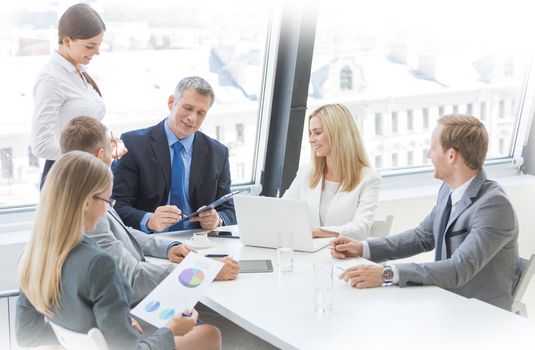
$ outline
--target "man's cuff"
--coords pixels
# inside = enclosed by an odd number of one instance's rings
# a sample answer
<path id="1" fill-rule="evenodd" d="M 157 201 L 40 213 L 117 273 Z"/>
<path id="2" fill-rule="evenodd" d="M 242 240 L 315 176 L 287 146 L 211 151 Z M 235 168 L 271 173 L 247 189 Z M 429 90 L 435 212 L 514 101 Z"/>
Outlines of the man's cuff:
<path id="1" fill-rule="evenodd" d="M 400 284 L 399 283 L 399 272 L 396 266 L 397 265 L 391 265 L 392 270 L 393 274 L 393 276 L 392 283 L 396 285 Z"/>
<path id="2" fill-rule="evenodd" d="M 174 241 L 170 243 L 167 248 L 167 255 L 169 251 L 172 247 L 177 246 L 183 244 L 179 241 Z"/>
<path id="3" fill-rule="evenodd" d="M 218 226 L 225 226 L 225 221 L 223 217 L 219 212 L 218 215 L 220 218 L 220 225 Z"/>
<path id="4" fill-rule="evenodd" d="M 140 222 L 140 227 L 143 232 L 148 233 L 153 233 L 148 229 L 147 224 L 147 223 L 149 219 L 152 214 L 153 213 L 147 212 L 142 218 Z"/>
<path id="5" fill-rule="evenodd" d="M 362 253 L 362 258 L 369 259 L 370 259 L 371 255 L 370 254 L 370 249 L 368 244 L 367 241 L 361 241 L 363 250 Z"/>

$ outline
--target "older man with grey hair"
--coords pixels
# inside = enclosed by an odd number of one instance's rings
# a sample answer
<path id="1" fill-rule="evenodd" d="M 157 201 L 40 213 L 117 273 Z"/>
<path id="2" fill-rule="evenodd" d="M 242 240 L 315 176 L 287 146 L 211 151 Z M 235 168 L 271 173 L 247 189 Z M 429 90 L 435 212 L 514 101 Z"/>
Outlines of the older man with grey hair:
<path id="1" fill-rule="evenodd" d="M 230 192 L 229 153 L 227 147 L 199 131 L 204 120 L 215 99 L 214 91 L 208 82 L 200 77 L 186 77 L 179 82 L 173 94 L 168 99 L 169 116 L 156 125 L 122 134 L 122 139 L 129 152 L 113 165 L 114 181 L 113 198 L 117 200 L 116 210 L 126 224 L 148 233 L 196 228 L 213 229 L 219 226 L 237 224 L 232 200 L 217 208 L 205 211 L 186 222 L 178 222 L 184 212 L 188 214 Z"/>

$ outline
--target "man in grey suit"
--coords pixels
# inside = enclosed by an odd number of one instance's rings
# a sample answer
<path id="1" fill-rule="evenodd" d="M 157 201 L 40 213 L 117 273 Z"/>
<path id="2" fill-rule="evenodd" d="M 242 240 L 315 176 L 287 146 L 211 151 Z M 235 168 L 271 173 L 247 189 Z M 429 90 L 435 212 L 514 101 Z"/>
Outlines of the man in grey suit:
<path id="1" fill-rule="evenodd" d="M 95 241 L 97 245 L 113 257 L 132 287 L 132 303 L 136 304 L 141 300 L 151 291 L 176 267 L 172 264 L 160 265 L 151 263 L 145 260 L 145 255 L 161 258 L 166 258 L 173 262 L 178 263 L 191 251 L 189 247 L 171 239 L 149 235 L 125 225 L 115 210 L 111 207 L 97 224 L 95 231 L 88 233 L 89 237 Z M 106 135 L 107 131 L 105 126 L 94 118 L 81 116 L 73 119 L 66 125 L 61 135 L 60 144 L 63 153 L 75 150 L 80 150 L 93 154 L 110 166 L 112 159 L 112 145 Z M 237 262 L 229 258 L 222 259 L 225 265 L 215 279 L 220 280 L 228 280 L 235 279 L 239 272 L 239 266 Z"/>
<path id="2" fill-rule="evenodd" d="M 436 285 L 468 298 L 476 298 L 507 310 L 512 308 L 512 287 L 515 279 L 513 267 L 518 256 L 518 227 L 515 212 L 503 189 L 495 182 L 487 179 L 485 172 L 482 168 L 488 148 L 488 134 L 483 124 L 475 117 L 463 115 L 449 115 L 440 118 L 432 136 L 431 147 L 427 155 L 434 165 L 436 177 L 444 182 L 439 191 L 436 205 L 428 216 L 415 228 L 393 236 L 360 242 L 341 236 L 332 242 L 332 256 L 338 258 L 363 257 L 376 262 L 404 258 L 435 249 L 435 261 L 426 263 L 402 263 L 391 265 L 376 264 L 352 267 L 343 272 L 340 277 L 356 288 L 365 288 L 394 284 L 402 286 Z"/>

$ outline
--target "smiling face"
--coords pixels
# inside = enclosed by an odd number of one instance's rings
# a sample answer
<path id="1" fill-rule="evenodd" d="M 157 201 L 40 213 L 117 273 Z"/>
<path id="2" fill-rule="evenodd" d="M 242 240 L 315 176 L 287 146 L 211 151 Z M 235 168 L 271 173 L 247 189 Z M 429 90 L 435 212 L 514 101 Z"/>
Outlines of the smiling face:
<path id="1" fill-rule="evenodd" d="M 168 102 L 168 107 L 171 112 L 168 118 L 170 128 L 176 136 L 180 139 L 187 137 L 195 133 L 201 126 L 211 105 L 212 101 L 211 97 L 208 95 L 203 95 L 192 89 L 188 89 L 183 92 L 181 97 L 175 103 L 174 96 L 170 96 Z"/>
<path id="2" fill-rule="evenodd" d="M 73 39 L 69 37 L 63 38 L 62 43 L 60 50 L 60 54 L 66 58 L 70 62 L 75 66 L 80 65 L 85 65 L 89 64 L 93 57 L 100 54 L 100 47 L 102 43 L 104 35 L 104 32 L 101 33 L 91 38 L 87 39 Z"/>
<path id="3" fill-rule="evenodd" d="M 85 205 L 84 210 L 84 228 L 85 232 L 90 232 L 95 230 L 98 222 L 107 209 L 108 205 L 105 201 L 96 197 L 92 196 L 88 200 Z M 94 194 L 101 198 L 108 199 L 112 196 L 112 186 L 110 185 L 108 189 L 102 193 Z"/>
<path id="4" fill-rule="evenodd" d="M 312 146 L 317 157 L 326 157 L 330 155 L 331 151 L 331 146 L 328 138 L 324 130 L 322 120 L 317 116 L 312 116 L 309 121 L 309 141 Z"/>
<path id="5" fill-rule="evenodd" d="M 443 126 L 439 124 L 433 132 L 432 137 L 431 144 L 430 148 L 427 153 L 427 158 L 429 158 L 434 166 L 435 172 L 434 174 L 435 178 L 442 180 L 447 182 L 450 176 L 451 171 L 450 164 L 451 153 L 450 150 L 444 150 L 441 143 L 440 138 Z"/>

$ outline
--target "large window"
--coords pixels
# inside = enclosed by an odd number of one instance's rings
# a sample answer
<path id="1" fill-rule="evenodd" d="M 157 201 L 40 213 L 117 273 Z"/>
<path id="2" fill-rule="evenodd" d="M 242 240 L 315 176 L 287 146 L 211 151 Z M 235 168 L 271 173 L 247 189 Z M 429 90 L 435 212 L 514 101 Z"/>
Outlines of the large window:
<path id="1" fill-rule="evenodd" d="M 401 1 L 391 0 L 363 1 L 319 0 L 317 27 L 311 76 L 311 82 L 315 82 L 308 99 L 309 111 L 327 103 L 343 103 L 361 123 L 361 134 L 372 164 L 384 170 L 399 169 L 429 165 L 425 157 L 431 134 L 438 117 L 451 113 L 466 113 L 474 115 L 484 122 L 490 135 L 489 159 L 510 158 L 521 102 L 529 68 L 533 41 L 530 36 L 535 26 L 523 2 L 515 1 L 454 1 L 442 2 L 413 0 Z M 353 84 L 349 90 L 342 80 L 348 70 L 353 72 Z M 309 162 L 309 146 L 303 141 L 301 162 Z"/>
<path id="2" fill-rule="evenodd" d="M 155 124 L 167 116 L 167 99 L 180 78 L 191 75 L 202 75 L 213 85 L 217 98 L 200 130 L 219 140 L 229 147 L 231 172 L 234 185 L 253 182 L 259 103 L 264 67 L 266 42 L 270 10 L 268 1 L 249 1 L 241 0 L 194 2 L 182 0 L 126 1 L 90 1 L 91 6 L 101 14 L 107 26 L 100 56 L 93 60 L 87 69 L 98 83 L 104 97 L 107 112 L 103 121 L 115 134 Z M 0 147 L 2 151 L 0 185 L 0 207 L 37 202 L 39 182 L 43 160 L 36 161 L 28 151 L 33 107 L 32 90 L 35 78 L 57 44 L 57 21 L 66 8 L 79 1 L 50 1 L 4 3 L 0 11 L 0 94 L 2 98 L 2 113 L 0 117 Z"/>

